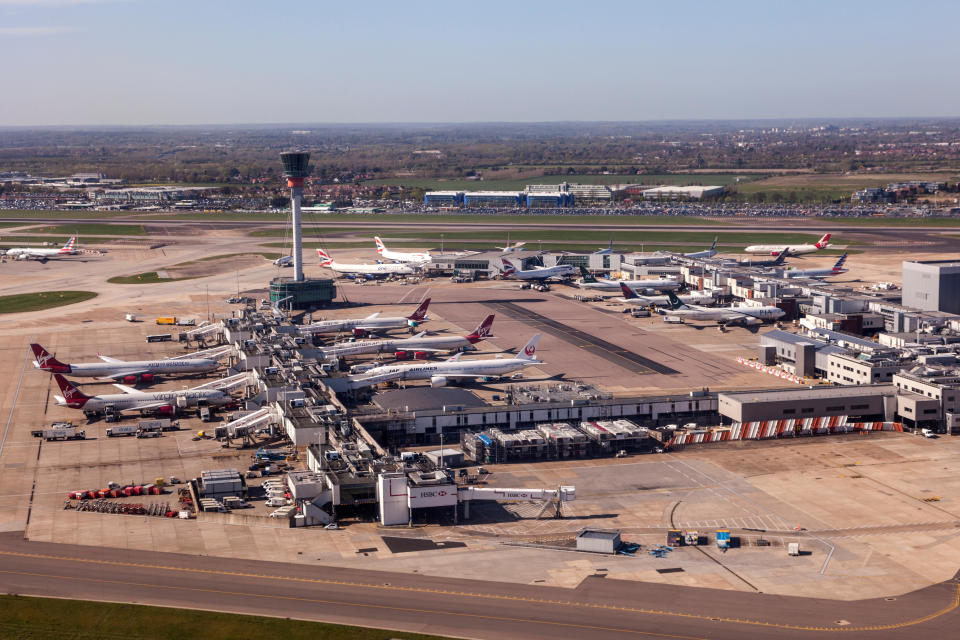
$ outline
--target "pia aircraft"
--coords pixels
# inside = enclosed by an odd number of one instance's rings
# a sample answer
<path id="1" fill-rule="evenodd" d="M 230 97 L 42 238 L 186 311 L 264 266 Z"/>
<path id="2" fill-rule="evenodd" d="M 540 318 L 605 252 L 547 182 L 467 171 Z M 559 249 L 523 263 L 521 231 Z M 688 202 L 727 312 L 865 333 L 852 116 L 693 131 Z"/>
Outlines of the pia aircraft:
<path id="1" fill-rule="evenodd" d="M 621 290 L 624 296 L 616 300 L 620 302 L 642 306 L 658 306 L 663 307 L 672 305 L 668 295 L 648 296 L 643 296 L 639 295 L 625 283 L 621 282 Z M 715 298 L 711 293 L 703 292 L 695 292 L 688 294 L 683 294 L 675 296 L 684 304 L 703 304 L 707 305 L 715 303 Z"/>
<path id="2" fill-rule="evenodd" d="M 628 286 L 632 289 L 637 289 L 645 291 L 660 291 L 675 290 L 680 287 L 680 282 L 672 278 L 662 278 L 642 280 L 599 280 L 581 266 L 580 268 L 581 278 L 577 283 L 577 287 L 588 289 L 610 290 L 611 291 L 620 289 L 623 284 Z"/>
<path id="3" fill-rule="evenodd" d="M 75 409 L 81 409 L 86 413 L 99 413 L 110 407 L 119 412 L 136 411 L 172 415 L 179 407 L 205 405 L 224 405 L 233 401 L 232 396 L 221 388 L 229 378 L 188 389 L 171 391 L 144 392 L 119 384 L 114 384 L 124 393 L 88 396 L 60 374 L 56 373 L 54 377 L 63 395 L 54 395 L 57 405 Z"/>
<path id="4" fill-rule="evenodd" d="M 384 277 L 392 275 L 408 275 L 413 274 L 417 271 L 412 267 L 404 264 L 392 263 L 360 264 L 355 264 L 339 263 L 334 260 L 322 249 L 317 249 L 317 254 L 321 259 L 320 266 L 329 268 L 337 273 L 356 276 Z"/>
<path id="5" fill-rule="evenodd" d="M 535 358 L 540 334 L 535 334 L 519 352 L 517 356 L 512 358 L 497 358 L 481 360 L 461 360 L 462 352 L 457 354 L 445 361 L 433 363 L 413 363 L 376 367 L 356 376 L 349 376 L 348 388 L 359 388 L 387 380 L 404 380 L 429 379 L 432 387 L 442 387 L 452 380 L 463 379 L 474 379 L 489 376 L 501 376 L 517 371 L 526 367 L 545 364 Z"/>
<path id="6" fill-rule="evenodd" d="M 681 255 L 686 258 L 699 259 L 710 258 L 717 254 L 716 246 L 718 241 L 718 236 L 715 236 L 709 249 L 704 250 L 697 252 L 685 253 Z"/>
<path id="7" fill-rule="evenodd" d="M 432 261 L 432 256 L 428 253 L 413 253 L 394 251 L 388 249 L 379 237 L 374 238 L 377 248 L 377 252 L 382 258 L 396 262 L 403 263 L 413 263 L 421 265 Z"/>
<path id="8" fill-rule="evenodd" d="M 218 368 L 218 361 L 212 358 L 193 358 L 186 356 L 150 361 L 125 361 L 120 359 L 99 355 L 103 362 L 89 363 L 65 364 L 58 360 L 39 344 L 30 343 L 35 358 L 34 367 L 51 373 L 68 374 L 77 377 L 89 377 L 107 380 L 122 379 L 128 382 L 151 381 L 154 374 L 181 374 L 207 372 Z"/>
<path id="9" fill-rule="evenodd" d="M 741 324 L 747 326 L 761 325 L 764 321 L 774 321 L 786 315 L 782 309 L 774 306 L 767 306 L 753 307 L 742 305 L 723 308 L 709 308 L 697 305 L 686 305 L 671 291 L 668 296 L 672 306 L 668 309 L 658 311 L 665 316 L 666 321 L 702 320 L 707 321 L 715 321 L 721 325 Z"/>
<path id="10" fill-rule="evenodd" d="M 427 312 L 431 299 L 426 297 L 411 315 L 404 317 L 381 316 L 379 312 L 370 315 L 364 318 L 350 318 L 321 321 L 300 327 L 303 333 L 336 333 L 344 331 L 352 331 L 358 335 L 389 329 L 416 326 L 427 318 Z"/>
<path id="11" fill-rule="evenodd" d="M 505 258 L 500 258 L 503 265 L 502 274 L 504 278 L 520 280 L 530 280 L 541 281 L 554 278 L 559 279 L 564 279 L 572 277 L 576 272 L 576 267 L 566 264 L 549 267 L 538 267 L 528 270 L 517 269 L 509 259 Z"/>
<path id="12" fill-rule="evenodd" d="M 491 331 L 495 315 L 491 314 L 487 316 L 479 326 L 470 334 L 463 336 L 427 336 L 425 331 L 409 338 L 355 341 L 338 343 L 321 349 L 325 358 L 336 358 L 344 356 L 370 353 L 401 352 L 409 351 L 434 353 L 441 351 L 449 351 L 477 343 L 491 336 Z"/>
<path id="13" fill-rule="evenodd" d="M 813 244 L 787 245 L 752 245 L 745 248 L 745 252 L 755 254 L 767 254 L 775 256 L 786 251 L 793 255 L 799 255 L 813 253 L 828 247 L 830 239 L 832 234 L 828 233 L 823 235 L 817 243 Z"/>
<path id="14" fill-rule="evenodd" d="M 783 272 L 783 276 L 787 278 L 803 278 L 820 279 L 845 273 L 849 270 L 843 267 L 847 257 L 847 253 L 844 253 L 831 268 L 811 269 L 791 269 Z"/>
<path id="15" fill-rule="evenodd" d="M 34 259 L 44 263 L 51 258 L 57 258 L 70 255 L 76 255 L 81 252 L 75 247 L 77 237 L 73 236 L 59 249 L 51 248 L 35 248 L 31 247 L 17 248 L 11 248 L 7 250 L 5 255 L 9 258 L 16 260 L 25 260 Z"/>

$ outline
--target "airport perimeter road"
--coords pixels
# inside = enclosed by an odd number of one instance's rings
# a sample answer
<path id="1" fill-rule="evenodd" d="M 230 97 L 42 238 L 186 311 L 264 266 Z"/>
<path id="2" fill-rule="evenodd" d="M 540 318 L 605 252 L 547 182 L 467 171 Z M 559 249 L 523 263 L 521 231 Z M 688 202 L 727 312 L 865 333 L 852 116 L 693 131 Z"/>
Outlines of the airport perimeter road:
<path id="1" fill-rule="evenodd" d="M 617 638 L 635 637 L 731 640 L 746 638 L 814 638 L 828 635 L 846 638 L 951 638 L 960 623 L 958 583 L 954 580 L 890 600 L 841 602 L 648 584 L 592 578 L 573 590 L 303 565 L 272 563 L 127 550 L 25 542 L 20 532 L 0 533 L 0 591 L 18 594 L 184 607 L 381 627 L 470 638 L 497 639 Z"/>

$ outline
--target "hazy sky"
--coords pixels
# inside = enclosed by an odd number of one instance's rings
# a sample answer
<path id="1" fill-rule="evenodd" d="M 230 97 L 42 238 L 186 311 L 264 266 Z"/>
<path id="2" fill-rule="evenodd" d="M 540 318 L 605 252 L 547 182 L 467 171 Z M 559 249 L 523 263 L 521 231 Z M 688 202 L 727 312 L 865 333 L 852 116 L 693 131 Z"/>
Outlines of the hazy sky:
<path id="1" fill-rule="evenodd" d="M 0 0 L 0 125 L 284 123 L 297 122 L 435 122 L 923 116 L 960 116 L 960 84 L 955 80 L 960 53 L 960 2 L 825 1 L 680 1 L 536 2 L 532 0 L 307 2 L 132 0 Z"/>

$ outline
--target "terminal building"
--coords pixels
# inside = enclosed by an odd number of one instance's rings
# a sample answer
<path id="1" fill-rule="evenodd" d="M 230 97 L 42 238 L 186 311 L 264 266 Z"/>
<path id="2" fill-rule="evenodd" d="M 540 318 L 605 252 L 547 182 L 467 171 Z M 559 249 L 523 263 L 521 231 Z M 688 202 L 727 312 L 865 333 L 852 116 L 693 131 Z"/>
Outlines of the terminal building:
<path id="1" fill-rule="evenodd" d="M 960 315 L 960 261 L 954 260 L 945 261 L 904 261 L 902 269 L 903 285 L 903 304 L 927 311 L 940 311 Z"/>
<path id="2" fill-rule="evenodd" d="M 653 188 L 644 190 L 642 193 L 644 200 L 701 200 L 719 196 L 723 194 L 726 189 L 722 186 L 660 186 Z"/>

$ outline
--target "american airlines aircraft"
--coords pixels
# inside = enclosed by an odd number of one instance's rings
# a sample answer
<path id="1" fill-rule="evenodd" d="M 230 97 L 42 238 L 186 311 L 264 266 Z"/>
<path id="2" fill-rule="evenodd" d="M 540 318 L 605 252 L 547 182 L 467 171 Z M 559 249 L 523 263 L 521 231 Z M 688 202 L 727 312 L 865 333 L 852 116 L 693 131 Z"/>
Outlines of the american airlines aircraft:
<path id="1" fill-rule="evenodd" d="M 421 265 L 425 263 L 431 262 L 432 258 L 429 253 L 419 253 L 415 252 L 411 253 L 406 252 L 392 251 L 388 249 L 379 237 L 375 237 L 377 252 L 382 258 L 401 263 L 413 263 Z"/>
<path id="2" fill-rule="evenodd" d="M 648 296 L 643 296 L 639 295 L 625 283 L 621 282 L 621 290 L 624 296 L 616 300 L 620 302 L 642 306 L 670 306 L 671 302 L 668 295 Z M 688 294 L 683 294 L 676 296 L 683 304 L 703 304 L 707 305 L 715 303 L 715 298 L 711 293 L 703 292 L 695 292 Z"/>
<path id="3" fill-rule="evenodd" d="M 230 394 L 220 388 L 215 388 L 221 381 L 184 390 L 170 391 L 144 392 L 121 385 L 115 385 L 125 393 L 88 396 L 57 372 L 54 377 L 63 395 L 54 395 L 58 405 L 74 409 L 81 409 L 86 413 L 98 413 L 110 408 L 120 412 L 135 411 L 173 415 L 178 407 L 205 405 L 221 405 L 231 403 L 233 399 Z"/>
<path id="4" fill-rule="evenodd" d="M 564 279 L 572 277 L 576 272 L 576 267 L 568 264 L 558 265 L 551 267 L 538 267 L 528 270 L 519 270 L 506 258 L 500 258 L 503 265 L 502 273 L 503 277 L 508 279 L 541 281 L 554 278 L 559 279 Z"/>
<path id="5" fill-rule="evenodd" d="M 750 326 L 762 324 L 766 320 L 776 320 L 786 315 L 783 310 L 774 306 L 766 306 L 754 307 L 743 305 L 713 309 L 700 306 L 683 304 L 676 295 L 671 292 L 667 294 L 671 302 L 671 309 L 659 310 L 667 321 L 673 319 L 673 321 L 696 320 L 715 321 L 721 325 L 741 324 Z"/>
<path id="6" fill-rule="evenodd" d="M 91 377 L 101 379 L 126 379 L 129 383 L 140 380 L 151 381 L 154 374 L 180 374 L 206 372 L 217 368 L 219 362 L 210 358 L 179 358 L 145 361 L 127 361 L 100 355 L 102 362 L 93 363 L 66 364 L 59 361 L 39 344 L 31 343 L 30 345 L 35 357 L 34 366 L 38 369 L 52 373 L 70 374 L 77 377 Z"/>
<path id="7" fill-rule="evenodd" d="M 300 327 L 302 332 L 311 334 L 318 333 L 337 333 L 343 331 L 353 331 L 359 334 L 409 326 L 415 326 L 427 318 L 427 312 L 431 299 L 426 297 L 411 315 L 404 317 L 384 317 L 378 312 L 363 318 L 350 318 L 321 321 Z"/>
<path id="8" fill-rule="evenodd" d="M 376 367 L 356 376 L 349 376 L 345 382 L 345 390 L 361 388 L 389 380 L 404 380 L 429 379 L 432 387 L 442 387 L 452 380 L 467 378 L 477 378 L 489 376 L 500 376 L 514 372 L 526 367 L 545 364 L 535 358 L 540 334 L 535 334 L 519 352 L 517 356 L 512 358 L 498 358 L 479 360 L 461 360 L 461 352 L 445 361 L 433 363 L 413 363 Z"/>
<path id="9" fill-rule="evenodd" d="M 635 290 L 656 291 L 676 290 L 681 286 L 678 280 L 671 278 L 662 278 L 642 280 L 599 280 L 589 273 L 585 268 L 581 266 L 580 270 L 582 277 L 577 283 L 578 288 L 605 290 L 618 290 L 624 284 Z"/>
<path id="10" fill-rule="evenodd" d="M 7 250 L 5 255 L 9 258 L 17 260 L 23 260 L 34 259 L 44 263 L 49 259 L 78 254 L 80 252 L 75 247 L 76 237 L 72 236 L 64 246 L 58 249 L 50 249 L 26 247 L 22 248 L 11 248 Z"/>
<path id="11" fill-rule="evenodd" d="M 768 254 L 774 256 L 786 251 L 793 255 L 798 255 L 816 252 L 828 247 L 830 239 L 832 234 L 828 233 L 823 235 L 817 243 L 813 244 L 787 245 L 752 245 L 745 248 L 745 252 L 756 254 Z"/>
<path id="12" fill-rule="evenodd" d="M 317 254 L 321 259 L 320 266 L 329 268 L 335 272 L 350 275 L 359 275 L 377 277 L 383 277 L 391 275 L 406 275 L 413 274 L 417 271 L 412 267 L 402 264 L 393 263 L 361 264 L 353 264 L 339 263 L 335 261 L 322 249 L 317 249 Z"/>
<path id="13" fill-rule="evenodd" d="M 428 336 L 423 332 L 409 338 L 372 340 L 339 343 L 320 349 L 325 358 L 336 358 L 344 356 L 371 353 L 418 351 L 428 352 L 449 351 L 477 343 L 491 336 L 491 330 L 495 315 L 491 314 L 471 333 L 465 336 Z"/>
<path id="14" fill-rule="evenodd" d="M 811 269 L 791 269 L 783 272 L 783 277 L 790 278 L 804 278 L 819 279 L 842 274 L 849 270 L 843 267 L 848 256 L 845 252 L 831 268 Z"/>

